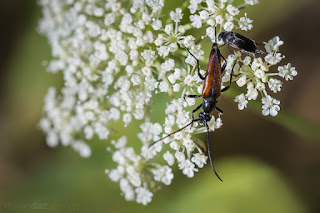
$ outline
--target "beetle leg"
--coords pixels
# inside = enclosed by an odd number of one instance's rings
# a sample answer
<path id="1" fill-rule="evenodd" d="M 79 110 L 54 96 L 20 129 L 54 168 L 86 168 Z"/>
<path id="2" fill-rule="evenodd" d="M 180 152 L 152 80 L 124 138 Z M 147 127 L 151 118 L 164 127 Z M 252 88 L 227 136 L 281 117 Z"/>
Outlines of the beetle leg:
<path id="1" fill-rule="evenodd" d="M 222 115 L 223 113 L 223 112 L 220 108 L 216 106 L 216 109 L 219 113 L 219 117 L 221 113 Z"/>
<path id="2" fill-rule="evenodd" d="M 202 106 L 202 102 L 201 104 L 194 109 L 193 108 L 192 115 L 192 121 L 191 128 L 192 128 L 194 120 L 194 113 L 199 110 Z"/>
<path id="3" fill-rule="evenodd" d="M 233 75 L 233 71 L 235 66 L 237 62 L 238 61 L 236 61 L 233 66 L 231 71 L 229 85 L 222 89 L 221 92 L 224 92 L 230 88 L 231 86 L 232 79 Z"/>
<path id="4" fill-rule="evenodd" d="M 223 73 L 225 70 L 227 63 L 226 59 L 221 69 L 221 73 Z"/>
<path id="5" fill-rule="evenodd" d="M 198 98 L 203 96 L 201 95 L 185 95 L 185 99 L 186 97 L 189 98 Z"/>
<path id="6" fill-rule="evenodd" d="M 200 67 L 199 60 L 192 54 L 188 48 L 184 47 L 193 58 L 197 61 L 198 75 L 200 79 L 204 80 L 205 78 L 205 77 L 201 75 L 200 71 Z"/>

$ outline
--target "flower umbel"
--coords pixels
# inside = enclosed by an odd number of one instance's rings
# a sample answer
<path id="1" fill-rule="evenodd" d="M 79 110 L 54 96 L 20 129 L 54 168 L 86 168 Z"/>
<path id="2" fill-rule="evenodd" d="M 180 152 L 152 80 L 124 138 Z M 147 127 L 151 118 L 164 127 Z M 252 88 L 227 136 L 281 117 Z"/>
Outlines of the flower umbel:
<path id="1" fill-rule="evenodd" d="M 183 47 L 187 47 L 199 60 L 205 54 L 198 40 L 199 35 L 192 35 L 190 29 L 195 28 L 205 28 L 205 34 L 199 37 L 215 40 L 215 31 L 249 30 L 253 29 L 252 20 L 248 18 L 246 13 L 239 18 L 240 8 L 257 4 L 258 0 L 244 0 L 242 5 L 234 6 L 232 0 L 191 0 L 174 9 L 168 14 L 163 14 L 164 0 L 137 0 L 126 2 L 114 0 L 77 1 L 69 0 L 39 0 L 43 11 L 43 17 L 39 23 L 39 32 L 47 36 L 52 49 L 53 60 L 48 64 L 47 71 L 53 73 L 62 72 L 65 86 L 60 90 L 50 87 L 45 98 L 44 115 L 40 122 L 41 129 L 46 133 L 48 146 L 54 147 L 60 144 L 71 147 L 83 157 L 91 156 L 90 142 L 97 140 L 105 141 L 108 145 L 107 150 L 116 166 L 105 171 L 111 181 L 118 182 L 124 198 L 145 205 L 150 202 L 158 186 L 169 185 L 174 181 L 174 164 L 190 179 L 207 163 L 206 151 L 203 147 L 203 142 L 193 138 L 193 134 L 206 132 L 206 128 L 196 123 L 149 148 L 151 143 L 190 123 L 192 119 L 190 110 L 196 103 L 195 99 L 184 98 L 185 94 L 201 94 L 204 82 L 198 77 L 196 60 Z M 277 76 L 291 81 L 297 74 L 296 69 L 289 64 L 277 68 L 278 72 L 271 72 L 272 67 L 279 63 L 284 57 L 278 50 L 283 43 L 278 36 L 265 43 L 266 56 L 254 58 L 237 51 L 226 58 L 227 64 L 225 73 L 222 79 L 223 87 L 229 82 L 233 66 L 233 79 L 239 87 L 247 86 L 247 93 L 240 94 L 235 99 L 240 110 L 246 108 L 249 101 L 257 99 L 261 94 L 262 114 L 276 116 L 280 108 L 280 102 L 269 95 L 267 89 L 275 93 L 281 90 L 282 83 Z M 162 114 L 166 115 L 163 124 L 152 121 L 152 104 L 157 101 L 160 93 L 167 94 L 171 98 Z M 137 133 L 136 138 L 129 138 L 116 132 L 112 126 L 116 125 L 126 128 L 136 124 L 140 125 L 141 132 Z M 213 131 L 223 126 L 221 118 L 212 116 L 208 126 Z M 140 149 L 133 149 L 133 141 L 140 141 Z M 185 18 L 188 9 L 191 13 L 190 17 Z M 201 74 L 205 76 L 205 70 L 200 70 Z"/>

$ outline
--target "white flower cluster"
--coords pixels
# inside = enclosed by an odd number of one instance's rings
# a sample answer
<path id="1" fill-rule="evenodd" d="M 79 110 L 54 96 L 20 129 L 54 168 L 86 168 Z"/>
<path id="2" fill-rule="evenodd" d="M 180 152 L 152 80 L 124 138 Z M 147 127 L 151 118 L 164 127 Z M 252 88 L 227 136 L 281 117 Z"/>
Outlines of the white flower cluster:
<path id="1" fill-rule="evenodd" d="M 112 153 L 112 159 L 117 166 L 113 169 L 107 169 L 106 172 L 112 181 L 119 182 L 122 193 L 126 200 L 134 200 L 145 205 L 151 201 L 154 191 L 162 185 L 170 185 L 173 179 L 173 166 L 176 162 L 182 173 L 191 178 L 207 161 L 206 150 L 203 150 L 203 142 L 192 137 L 193 133 L 206 132 L 206 127 L 198 127 L 197 123 L 150 147 L 151 143 L 191 122 L 190 107 L 195 106 L 195 99 L 183 98 L 185 94 L 202 94 L 203 82 L 196 72 L 196 60 L 182 47 L 186 47 L 199 59 L 204 53 L 200 44 L 196 44 L 195 37 L 188 33 L 191 28 L 206 27 L 206 35 L 211 39 L 215 39 L 214 29 L 228 31 L 235 29 L 248 30 L 252 29 L 252 21 L 245 15 L 237 19 L 240 8 L 258 3 L 258 0 L 244 0 L 243 5 L 233 6 L 231 0 L 190 0 L 169 13 L 168 20 L 163 17 L 164 0 L 135 0 L 126 2 L 115 0 L 40 0 L 43 16 L 39 23 L 39 32 L 47 36 L 52 49 L 53 60 L 48 65 L 47 70 L 52 73 L 63 72 L 64 86 L 59 92 L 54 88 L 49 89 L 45 99 L 44 116 L 40 122 L 40 126 L 47 135 L 47 144 L 52 147 L 56 146 L 60 143 L 65 146 L 70 146 L 84 157 L 91 156 L 90 141 L 95 140 L 111 141 L 112 146 L 106 149 Z M 252 60 L 249 56 L 242 60 L 240 52 L 228 57 L 227 71 L 223 79 L 224 83 L 229 81 L 232 65 L 237 60 L 235 79 L 239 86 L 248 85 L 248 92 L 237 97 L 239 109 L 243 109 L 249 100 L 257 98 L 258 91 L 262 91 L 263 114 L 275 115 L 279 109 L 279 102 L 267 95 L 265 88 L 267 82 L 271 91 L 276 92 L 280 90 L 281 84 L 279 80 L 268 77 L 276 74 L 267 73 L 269 67 L 276 64 L 283 58 L 278 51 L 281 42 L 277 37 L 265 45 L 268 54 L 263 60 L 259 58 Z M 159 93 L 167 93 L 171 98 L 171 102 L 167 104 L 165 121 L 163 125 L 150 122 L 152 118 L 150 108 Z M 141 132 L 137 133 L 137 138 L 128 140 L 125 135 L 116 140 L 112 125 L 127 127 L 133 123 L 140 123 Z M 294 68 L 289 64 L 278 68 L 278 75 L 288 80 L 297 74 Z M 215 119 L 213 115 L 208 125 L 212 131 L 222 126 L 221 117 Z M 140 141 L 140 153 L 133 148 L 134 141 Z M 184 14 L 189 8 L 191 14 L 183 24 Z M 167 165 L 160 164 L 157 156 L 162 156 Z M 201 70 L 202 76 L 206 72 Z"/>
<path id="2" fill-rule="evenodd" d="M 246 0 L 243 4 L 238 6 L 234 6 L 232 0 L 222 0 L 218 1 L 210 0 L 205 1 L 205 4 L 202 3 L 202 0 L 190 0 L 190 4 L 188 7 L 191 14 L 195 14 L 190 16 L 191 23 L 193 27 L 198 28 L 202 28 L 203 24 L 207 27 L 206 31 L 208 36 L 213 40 L 214 32 L 214 27 L 220 26 L 220 30 L 231 31 L 236 28 L 247 31 L 252 29 L 253 25 L 252 24 L 253 21 L 248 18 L 246 12 L 244 17 L 240 17 L 240 19 L 236 18 L 239 14 L 241 8 L 251 5 L 258 4 L 258 0 L 250 1 Z"/>
<path id="3" fill-rule="evenodd" d="M 112 140 L 111 143 L 113 146 L 113 150 L 109 147 L 106 149 L 113 152 L 112 156 L 112 160 L 118 164 L 118 165 L 115 169 L 109 170 L 107 168 L 106 172 L 111 180 L 120 183 L 120 188 L 122 192 L 125 199 L 129 201 L 134 200 L 139 203 L 145 205 L 151 201 L 153 194 L 149 189 L 153 187 L 152 184 L 154 183 L 149 181 L 150 178 L 157 182 L 162 183 L 166 185 L 170 185 L 172 180 L 174 176 L 171 168 L 165 165 L 163 166 L 159 165 L 155 168 L 151 167 L 148 160 L 153 158 L 161 149 L 161 144 L 157 144 L 149 149 L 148 146 L 142 146 L 141 153 L 140 155 L 136 154 L 132 147 L 126 147 L 127 141 L 127 137 L 123 136 L 117 141 Z M 153 124 L 145 124 L 151 126 Z M 143 128 L 143 125 L 140 126 Z"/>
<path id="4" fill-rule="evenodd" d="M 275 116 L 278 114 L 280 101 L 273 98 L 268 94 L 266 89 L 268 86 L 270 90 L 275 93 L 279 92 L 281 90 L 282 82 L 274 77 L 277 76 L 283 77 L 286 81 L 291 80 L 298 74 L 294 67 L 293 68 L 289 62 L 287 65 L 278 67 L 278 72 L 274 73 L 270 72 L 270 68 L 275 65 L 279 63 L 284 57 L 278 52 L 280 46 L 284 43 L 277 36 L 265 43 L 265 47 L 267 54 L 264 58 L 264 61 L 261 57 L 252 59 L 251 57 L 247 56 L 243 59 L 241 57 L 241 53 L 239 52 L 235 53 L 235 55 L 229 56 L 227 60 L 231 63 L 237 60 L 238 64 L 237 69 L 234 70 L 236 83 L 240 87 L 247 85 L 247 94 L 242 93 L 235 98 L 235 102 L 238 102 L 238 106 L 239 110 L 243 110 L 247 105 L 249 100 L 256 100 L 260 92 L 262 98 L 262 114 L 266 116 L 268 115 Z M 227 78 L 223 80 L 228 81 Z M 241 66 L 239 65 L 241 62 Z"/>

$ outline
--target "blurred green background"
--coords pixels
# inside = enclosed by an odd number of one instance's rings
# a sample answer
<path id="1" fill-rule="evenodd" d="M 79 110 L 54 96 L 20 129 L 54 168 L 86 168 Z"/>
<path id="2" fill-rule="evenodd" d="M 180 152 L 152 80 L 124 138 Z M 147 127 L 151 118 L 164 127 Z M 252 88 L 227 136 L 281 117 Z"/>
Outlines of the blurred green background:
<path id="1" fill-rule="evenodd" d="M 2 0 L 0 4 L 1 47 L 0 56 L 0 212 L 153 212 L 217 212 L 221 213 L 246 212 L 278 212 L 283 213 L 320 212 L 320 127 L 320 115 L 319 111 L 320 101 L 320 64 L 319 41 L 320 1 L 261 0 L 260 4 L 247 10 L 249 17 L 255 21 L 253 31 L 245 34 L 259 42 L 267 40 L 278 34 L 285 43 L 280 50 L 286 56 L 281 65 L 291 62 L 297 69 L 298 75 L 293 81 L 285 83 L 280 93 L 275 95 L 281 102 L 280 118 L 270 119 L 262 116 L 260 110 L 254 107 L 241 111 L 237 110 L 237 106 L 230 97 L 224 97 L 218 104 L 225 111 L 223 128 L 210 136 L 215 142 L 215 165 L 224 182 L 220 184 L 208 165 L 193 178 L 189 179 L 178 172 L 171 186 L 165 187 L 154 195 L 152 203 L 145 207 L 134 202 L 126 202 L 120 195 L 119 185 L 110 181 L 104 173 L 104 169 L 112 167 L 110 154 L 105 151 L 106 143 L 92 143 L 93 153 L 91 158 L 84 159 L 71 149 L 59 147 L 54 149 L 48 148 L 45 143 L 45 137 L 37 126 L 42 114 L 43 98 L 49 86 L 62 86 L 62 76 L 46 73 L 43 63 L 50 60 L 50 48 L 45 38 L 36 33 L 37 23 L 41 16 L 40 10 L 35 1 Z M 47 209 L 33 209 L 42 205 Z"/>

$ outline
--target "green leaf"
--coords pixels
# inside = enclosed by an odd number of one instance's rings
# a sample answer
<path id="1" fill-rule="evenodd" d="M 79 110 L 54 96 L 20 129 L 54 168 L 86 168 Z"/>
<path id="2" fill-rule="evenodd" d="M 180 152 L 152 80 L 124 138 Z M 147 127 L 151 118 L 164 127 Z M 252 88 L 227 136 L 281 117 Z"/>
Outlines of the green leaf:
<path id="1" fill-rule="evenodd" d="M 223 183 L 219 182 L 212 171 L 207 170 L 208 172 L 205 176 L 195 177 L 194 183 L 186 185 L 178 192 L 175 200 L 171 200 L 170 203 L 163 212 L 217 212 L 221 213 L 228 212 L 246 213 L 251 212 L 268 213 L 272 212 L 283 213 L 302 213 L 304 208 L 294 195 L 283 178 L 277 172 L 266 165 L 254 159 L 236 158 L 220 162 L 220 174 L 222 174 Z"/>

